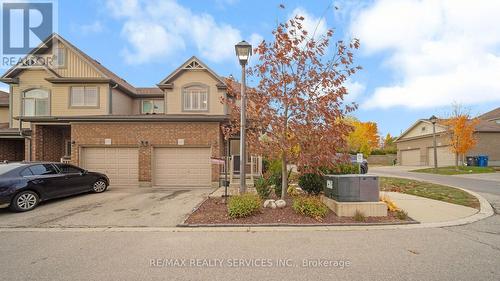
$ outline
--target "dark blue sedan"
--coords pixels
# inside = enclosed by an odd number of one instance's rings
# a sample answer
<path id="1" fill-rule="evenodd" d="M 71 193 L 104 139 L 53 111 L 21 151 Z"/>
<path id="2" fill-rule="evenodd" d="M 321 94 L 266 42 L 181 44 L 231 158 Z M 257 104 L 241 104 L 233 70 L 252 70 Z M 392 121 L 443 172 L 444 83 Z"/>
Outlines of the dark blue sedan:
<path id="1" fill-rule="evenodd" d="M 100 193 L 106 191 L 109 184 L 109 180 L 107 176 L 101 173 L 91 172 L 69 164 L 46 162 L 22 162 L 20 163 L 14 163 L 0 164 L 0 208 L 9 207 L 12 211 L 22 212 L 32 210 L 42 201 L 88 192 Z"/>

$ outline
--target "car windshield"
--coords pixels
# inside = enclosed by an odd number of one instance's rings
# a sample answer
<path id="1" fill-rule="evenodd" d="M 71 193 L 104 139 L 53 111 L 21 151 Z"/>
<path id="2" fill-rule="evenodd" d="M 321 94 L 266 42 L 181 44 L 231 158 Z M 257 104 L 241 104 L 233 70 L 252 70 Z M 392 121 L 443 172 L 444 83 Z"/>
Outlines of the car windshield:
<path id="1" fill-rule="evenodd" d="M 0 175 L 3 175 L 19 167 L 19 165 L 5 164 L 0 164 Z"/>

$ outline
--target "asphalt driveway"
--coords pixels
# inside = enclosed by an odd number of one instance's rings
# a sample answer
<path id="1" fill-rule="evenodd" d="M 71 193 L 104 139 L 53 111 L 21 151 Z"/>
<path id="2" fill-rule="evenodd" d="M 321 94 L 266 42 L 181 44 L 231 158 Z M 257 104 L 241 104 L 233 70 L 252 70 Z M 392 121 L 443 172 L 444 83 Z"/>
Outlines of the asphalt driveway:
<path id="1" fill-rule="evenodd" d="M 22 213 L 14 213 L 8 209 L 0 209 L 0 227 L 96 227 L 119 226 L 131 227 L 148 226 L 154 227 L 167 226 L 174 226 L 184 220 L 185 216 L 205 198 L 210 193 L 211 189 L 175 189 L 137 188 L 111 188 L 102 194 L 83 194 L 44 202 L 33 211 Z"/>

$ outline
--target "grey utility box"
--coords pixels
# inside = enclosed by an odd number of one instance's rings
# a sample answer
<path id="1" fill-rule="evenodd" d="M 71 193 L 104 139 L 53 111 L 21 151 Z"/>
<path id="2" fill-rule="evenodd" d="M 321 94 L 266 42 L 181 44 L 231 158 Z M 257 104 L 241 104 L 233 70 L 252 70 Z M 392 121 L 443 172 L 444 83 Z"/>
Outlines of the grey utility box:
<path id="1" fill-rule="evenodd" d="M 368 175 L 349 174 L 347 175 L 325 175 L 326 185 L 324 189 L 325 196 L 333 199 L 339 202 L 379 202 L 379 197 L 378 176 Z"/>

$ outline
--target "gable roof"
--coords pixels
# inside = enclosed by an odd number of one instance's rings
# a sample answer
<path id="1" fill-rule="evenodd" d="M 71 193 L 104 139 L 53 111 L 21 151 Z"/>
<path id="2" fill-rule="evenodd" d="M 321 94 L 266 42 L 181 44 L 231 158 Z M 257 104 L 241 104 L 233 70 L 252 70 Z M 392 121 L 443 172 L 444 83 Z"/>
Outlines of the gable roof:
<path id="1" fill-rule="evenodd" d="M 112 82 L 117 84 L 121 89 L 133 94 L 137 93 L 135 87 L 130 84 L 125 80 L 114 73 L 102 65 L 96 60 L 89 56 L 58 34 L 54 33 L 47 38 L 36 48 L 35 48 L 22 59 L 24 59 L 33 54 L 39 54 L 47 51 L 50 46 L 54 43 L 54 40 L 57 40 L 61 42 L 90 64 L 97 72 L 101 74 Z M 11 78 L 17 76 L 17 74 L 26 69 L 24 68 L 20 68 L 20 65 L 15 65 L 9 69 L 6 73 L 2 75 L 2 78 Z M 55 71 L 49 68 L 45 67 L 45 69 L 49 71 L 57 77 L 60 77 Z"/>
<path id="2" fill-rule="evenodd" d="M 493 120 L 500 119 L 500 107 L 494 109 L 479 116 L 478 118 L 482 120 Z"/>
<path id="3" fill-rule="evenodd" d="M 195 56 L 192 56 L 192 57 L 185 61 L 181 66 L 176 69 L 161 81 L 158 85 L 164 85 L 169 84 L 181 73 L 187 70 L 192 69 L 206 70 L 207 71 L 218 81 L 218 87 L 222 87 L 226 86 L 224 80 L 211 69 Z"/>
<path id="4" fill-rule="evenodd" d="M 411 131 L 421 123 L 433 124 L 427 119 L 419 119 L 412 125 L 407 129 L 398 137 L 395 139 L 395 143 L 396 142 L 400 140 L 407 134 Z M 441 123 L 446 119 L 439 119 L 437 124 L 438 126 L 440 122 Z M 443 126 L 442 124 L 441 126 Z"/>

